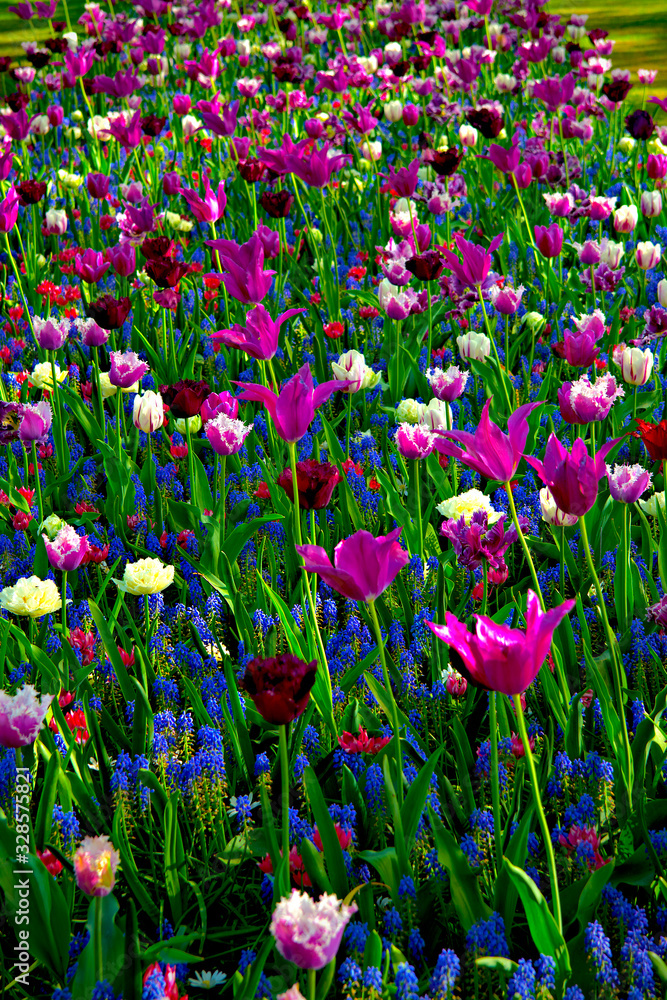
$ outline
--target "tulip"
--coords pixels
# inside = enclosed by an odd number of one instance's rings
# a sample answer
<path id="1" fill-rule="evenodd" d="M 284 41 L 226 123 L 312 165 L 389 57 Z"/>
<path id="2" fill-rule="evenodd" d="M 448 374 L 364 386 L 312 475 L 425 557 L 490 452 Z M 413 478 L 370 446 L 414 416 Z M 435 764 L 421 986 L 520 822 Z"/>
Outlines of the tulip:
<path id="1" fill-rule="evenodd" d="M 667 420 L 664 420 L 657 424 L 651 423 L 638 418 L 637 417 L 636 421 L 642 440 L 651 458 L 655 461 L 662 461 L 667 458 Z"/>
<path id="2" fill-rule="evenodd" d="M 652 484 L 652 475 L 639 464 L 629 465 L 616 465 L 612 468 L 608 465 L 606 469 L 610 492 L 612 498 L 625 504 L 635 503 Z"/>
<path id="3" fill-rule="evenodd" d="M 408 167 L 401 167 L 397 172 L 391 164 L 389 167 L 389 186 L 395 190 L 399 197 L 407 198 L 411 198 L 416 189 L 418 178 L 418 172 L 421 165 L 420 160 L 416 158 L 411 161 Z"/>
<path id="4" fill-rule="evenodd" d="M 512 696 L 523 694 L 535 679 L 549 651 L 555 629 L 576 604 L 574 600 L 565 601 L 556 608 L 543 613 L 537 593 L 528 590 L 525 631 L 497 624 L 491 618 L 475 614 L 476 632 L 472 633 L 451 613 L 447 611 L 445 626 L 427 620 L 426 624 L 436 636 L 456 650 L 473 679 L 488 690 Z"/>
<path id="5" fill-rule="evenodd" d="M 375 537 L 368 531 L 360 530 L 338 544 L 334 549 L 334 566 L 322 547 L 314 545 L 297 546 L 297 550 L 304 560 L 304 567 L 308 573 L 317 573 L 326 584 L 348 599 L 372 603 L 391 583 L 410 558 L 407 552 L 400 547 L 398 540 L 402 529 L 398 528 L 387 535 Z"/>
<path id="6" fill-rule="evenodd" d="M 242 421 L 231 417 L 222 412 L 206 423 L 205 433 L 213 449 L 218 455 L 226 457 L 239 451 L 254 425 L 247 425 Z"/>
<path id="7" fill-rule="evenodd" d="M 204 242 L 216 252 L 221 266 L 224 270 L 221 279 L 228 293 L 239 301 L 245 303 L 260 303 L 269 291 L 275 271 L 263 271 L 265 253 L 262 241 L 255 232 L 246 243 L 239 245 L 229 240 L 211 240 Z"/>
<path id="8" fill-rule="evenodd" d="M 652 116 L 645 110 L 639 109 L 634 111 L 625 118 L 625 124 L 628 131 L 633 138 L 637 140 L 645 141 L 649 139 L 655 130 L 655 125 Z"/>
<path id="9" fill-rule="evenodd" d="M 473 359 L 483 361 L 491 354 L 491 342 L 488 336 L 482 333 L 470 329 L 467 333 L 457 336 L 456 340 L 460 356 L 465 359 Z"/>
<path id="10" fill-rule="evenodd" d="M 647 620 L 652 621 L 664 628 L 667 623 L 667 594 L 662 597 L 660 601 L 646 609 L 646 616 Z"/>
<path id="11" fill-rule="evenodd" d="M 0 690 L 0 746 L 16 749 L 34 743 L 41 728 L 54 695 L 38 695 L 36 689 L 31 685 L 25 685 L 13 695 Z"/>
<path id="12" fill-rule="evenodd" d="M 200 415 L 203 423 L 212 420 L 221 413 L 233 418 L 238 417 L 239 407 L 238 400 L 229 392 L 225 390 L 221 393 L 212 393 L 203 401 L 200 411 Z"/>
<path id="13" fill-rule="evenodd" d="M 458 131 L 459 139 L 463 146 L 470 148 L 474 147 L 476 145 L 478 138 L 478 131 L 471 125 L 465 123 L 460 126 Z"/>
<path id="14" fill-rule="evenodd" d="M 491 242 L 487 251 L 467 240 L 458 231 L 454 238 L 461 255 L 462 260 L 446 248 L 441 251 L 447 265 L 466 287 L 479 287 L 485 280 L 489 272 L 493 253 L 500 245 L 503 239 L 503 234 L 498 234 Z"/>
<path id="15" fill-rule="evenodd" d="M 661 180 L 667 177 L 667 155 L 661 154 L 649 154 L 647 161 L 647 173 L 649 178 L 655 180 Z"/>
<path id="16" fill-rule="evenodd" d="M 65 573 L 76 570 L 83 562 L 89 550 L 88 540 L 86 536 L 80 536 L 71 525 L 65 525 L 58 533 L 54 541 L 50 540 L 47 535 L 43 535 L 48 558 L 51 565 Z"/>
<path id="17" fill-rule="evenodd" d="M 87 188 L 90 197 L 99 200 L 106 198 L 109 190 L 109 176 L 99 173 L 89 173 L 86 180 Z"/>
<path id="18" fill-rule="evenodd" d="M 46 444 L 52 423 L 52 411 L 49 403 L 44 401 L 34 404 L 26 404 L 22 407 L 18 435 L 20 440 L 26 445 L 34 443 L 39 444 Z"/>
<path id="19" fill-rule="evenodd" d="M 98 282 L 108 270 L 111 265 L 110 261 L 105 261 L 104 255 L 88 247 L 82 254 L 77 254 L 74 258 L 74 269 L 77 276 L 83 281 L 89 284 L 94 284 Z"/>
<path id="20" fill-rule="evenodd" d="M 152 433 L 163 425 L 164 415 L 163 400 L 159 393 L 148 390 L 141 394 L 137 393 L 134 398 L 133 409 L 133 422 L 136 428 L 148 434 Z"/>
<path id="21" fill-rule="evenodd" d="M 246 316 L 246 327 L 236 324 L 230 329 L 224 329 L 211 334 L 211 339 L 215 342 L 220 342 L 226 346 L 245 351 L 249 356 L 262 361 L 270 360 L 275 356 L 278 346 L 281 327 L 286 320 L 307 310 L 303 308 L 291 309 L 282 314 L 274 321 L 264 306 L 260 304 L 249 310 Z"/>
<path id="22" fill-rule="evenodd" d="M 158 558 L 142 558 L 133 563 L 126 564 L 122 581 L 114 579 L 119 590 L 135 596 L 142 596 L 160 593 L 168 587 L 174 581 L 174 565 L 164 565 Z"/>
<path id="23" fill-rule="evenodd" d="M 518 290 L 509 285 L 504 285 L 501 289 L 498 285 L 494 285 L 490 292 L 491 301 L 495 309 L 500 313 L 507 316 L 515 314 L 521 302 L 522 296 L 525 290 L 524 286 L 519 286 Z"/>
<path id="24" fill-rule="evenodd" d="M 109 332 L 101 328 L 92 318 L 83 320 L 79 320 L 77 324 L 77 328 L 84 344 L 89 347 L 98 347 L 104 345 L 109 340 Z"/>
<path id="25" fill-rule="evenodd" d="M 578 519 L 576 515 L 567 514 L 559 509 L 548 487 L 543 487 L 539 493 L 542 518 L 547 524 L 557 527 L 570 527 L 577 523 Z"/>
<path id="26" fill-rule="evenodd" d="M 178 419 L 190 418 L 199 415 L 204 401 L 210 393 L 210 385 L 204 380 L 182 379 L 172 385 L 160 385 L 159 389 L 164 401 L 170 408 L 172 415 Z"/>
<path id="27" fill-rule="evenodd" d="M 406 459 L 417 461 L 426 458 L 434 449 L 434 434 L 424 426 L 417 424 L 401 423 L 398 428 L 395 439 L 399 453 Z"/>
<path id="28" fill-rule="evenodd" d="M 543 257 L 550 259 L 557 257 L 561 252 L 563 243 L 564 235 L 563 229 L 556 223 L 552 223 L 549 227 L 545 227 L 537 225 L 534 228 L 535 242 Z"/>
<path id="29" fill-rule="evenodd" d="M 404 105 L 402 115 L 403 123 L 408 127 L 414 127 L 419 120 L 420 114 L 420 108 L 410 102 L 409 104 Z"/>
<path id="30" fill-rule="evenodd" d="M 296 443 L 306 434 L 318 408 L 329 399 L 333 392 L 341 388 L 340 381 L 329 381 L 315 388 L 309 366 L 305 364 L 283 387 L 279 395 L 259 384 L 234 382 L 244 389 L 238 398 L 243 400 L 258 401 L 264 404 L 280 437 L 288 443 Z"/>
<path id="31" fill-rule="evenodd" d="M 446 401 L 433 398 L 426 404 L 420 404 L 420 410 L 418 422 L 421 426 L 430 430 L 445 430 L 452 426 L 452 416 L 451 409 Z"/>
<path id="32" fill-rule="evenodd" d="M 566 450 L 553 432 L 548 439 L 543 462 L 529 456 L 524 456 L 528 462 L 536 471 L 540 479 L 548 486 L 559 509 L 566 513 L 580 517 L 593 507 L 597 498 L 599 480 L 607 473 L 604 459 L 611 448 L 618 443 L 618 439 L 605 443 L 592 458 L 582 438 L 575 439 L 570 452 Z"/>
<path id="33" fill-rule="evenodd" d="M 558 401 L 563 419 L 571 424 L 579 425 L 602 420 L 608 416 L 612 406 L 616 399 L 624 396 L 624 390 L 618 386 L 614 377 L 607 373 L 592 383 L 586 374 L 576 382 L 566 382 L 558 389 Z"/>
<path id="34" fill-rule="evenodd" d="M 46 350 L 59 350 L 67 340 L 69 327 L 69 321 L 65 321 L 55 322 L 51 319 L 45 319 L 35 316 L 33 319 L 33 326 L 34 332 L 40 347 Z"/>
<path id="35" fill-rule="evenodd" d="M 654 362 L 653 354 L 648 347 L 644 351 L 636 347 L 626 347 L 621 353 L 617 363 L 621 369 L 622 376 L 625 382 L 634 386 L 642 386 L 646 384 L 651 376 Z"/>
<path id="36" fill-rule="evenodd" d="M 649 270 L 655 268 L 659 263 L 661 259 L 661 243 L 655 244 L 649 241 L 637 243 L 635 251 L 636 261 L 641 270 Z"/>
<path id="37" fill-rule="evenodd" d="M 397 100 L 394 100 L 384 105 L 383 109 L 386 120 L 391 123 L 396 123 L 402 119 L 403 108 L 401 102 Z"/>
<path id="38" fill-rule="evenodd" d="M 131 309 L 131 300 L 127 297 L 116 299 L 108 293 L 88 303 L 87 312 L 101 327 L 107 330 L 119 329 L 123 326 Z"/>
<path id="39" fill-rule="evenodd" d="M 450 365 L 446 371 L 439 368 L 428 369 L 425 374 L 430 387 L 436 398 L 450 403 L 460 397 L 465 390 L 470 372 L 462 371 L 458 366 Z"/>
<path id="40" fill-rule="evenodd" d="M 74 869 L 76 881 L 80 889 L 88 895 L 94 897 L 107 896 L 113 889 L 115 882 L 115 873 L 120 860 L 120 856 L 107 836 L 85 837 L 74 854 Z"/>
<path id="41" fill-rule="evenodd" d="M 616 232 L 623 233 L 629 233 L 633 232 L 637 224 L 638 218 L 638 208 L 634 205 L 622 206 L 614 212 L 614 228 Z"/>
<path id="42" fill-rule="evenodd" d="M 434 447 L 443 454 L 455 457 L 486 478 L 506 483 L 512 479 L 519 465 L 528 436 L 529 426 L 526 418 L 531 411 L 541 404 L 537 402 L 524 404 L 511 414 L 508 421 L 508 435 L 504 434 L 497 425 L 490 420 L 488 412 L 493 398 L 486 400 L 475 434 L 465 431 L 440 431 Z M 456 445 L 464 445 L 463 449 Z"/>
<path id="43" fill-rule="evenodd" d="M 286 959 L 303 969 L 312 970 L 322 969 L 334 959 L 339 948 L 344 930 L 351 917 L 357 910 L 356 902 L 348 905 L 332 894 L 322 894 L 316 902 L 306 893 L 293 889 L 290 896 L 279 901 L 273 913 L 270 930 L 275 939 L 278 952 Z"/>
<path id="44" fill-rule="evenodd" d="M 43 231 L 46 235 L 64 235 L 67 229 L 68 224 L 68 220 L 66 211 L 53 208 L 46 211 L 45 216 L 45 221 Z"/>
<path id="45" fill-rule="evenodd" d="M 123 390 L 131 389 L 149 370 L 149 366 L 144 362 L 132 351 L 121 353 L 113 350 L 110 355 L 111 359 L 111 366 L 109 377 L 111 384 Z"/>
<path id="46" fill-rule="evenodd" d="M 337 468 L 329 463 L 320 463 L 311 459 L 302 461 L 296 463 L 298 502 L 301 510 L 311 510 L 322 509 L 328 506 L 336 486 L 341 481 L 341 476 Z M 291 468 L 285 468 L 276 481 L 283 490 L 293 504 L 294 501 L 293 477 Z"/>
<path id="47" fill-rule="evenodd" d="M 363 389 L 373 388 L 380 381 L 381 375 L 366 365 L 364 355 L 355 350 L 351 350 L 340 356 L 338 360 L 331 363 L 332 371 L 336 380 L 341 381 L 341 391 L 349 393 L 355 393 Z"/>
<path id="48" fill-rule="evenodd" d="M 225 211 L 227 200 L 224 188 L 224 181 L 220 182 L 216 193 L 211 187 L 208 176 L 205 176 L 205 190 L 203 198 L 195 190 L 187 188 L 181 188 L 180 193 L 185 199 L 198 222 L 215 223 L 221 218 Z"/>
<path id="49" fill-rule="evenodd" d="M 12 185 L 4 199 L 0 203 L 0 233 L 6 234 L 13 228 L 17 221 L 18 216 L 19 196 L 16 188 Z"/>
<path id="50" fill-rule="evenodd" d="M 316 677 L 317 669 L 317 661 L 306 663 L 290 653 L 284 653 L 278 656 L 265 659 L 257 658 L 250 661 L 246 667 L 241 686 L 251 698 L 257 710 L 264 720 L 273 725 L 287 725 L 301 715 L 306 709 Z"/>
<path id="51" fill-rule="evenodd" d="M 665 309 L 667 309 L 667 279 L 662 279 L 657 286 L 657 296 L 659 304 Z"/>
<path id="52" fill-rule="evenodd" d="M 655 190 L 653 191 L 646 191 L 642 192 L 640 203 L 641 211 L 645 218 L 652 218 L 660 216 L 662 209 L 662 199 L 660 191 Z"/>

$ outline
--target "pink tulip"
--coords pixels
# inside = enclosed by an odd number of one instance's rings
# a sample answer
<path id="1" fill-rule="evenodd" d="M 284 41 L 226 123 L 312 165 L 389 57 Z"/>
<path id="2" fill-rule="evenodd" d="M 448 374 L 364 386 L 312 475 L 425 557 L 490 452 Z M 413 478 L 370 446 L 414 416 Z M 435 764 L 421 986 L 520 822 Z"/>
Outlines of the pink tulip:
<path id="1" fill-rule="evenodd" d="M 493 253 L 502 243 L 503 235 L 499 234 L 492 240 L 487 251 L 467 240 L 457 231 L 454 238 L 462 258 L 460 261 L 456 255 L 446 248 L 440 248 L 447 265 L 466 287 L 476 287 L 481 285 L 489 273 Z"/>
<path id="2" fill-rule="evenodd" d="M 278 346 L 280 328 L 285 321 L 293 316 L 308 311 L 304 308 L 291 309 L 282 314 L 274 321 L 266 309 L 262 304 L 258 304 L 246 314 L 246 327 L 236 324 L 230 329 L 220 330 L 210 335 L 212 340 L 220 342 L 226 346 L 245 351 L 251 357 L 261 360 L 269 360 L 275 356 Z"/>
<path id="3" fill-rule="evenodd" d="M 452 613 L 446 612 L 446 625 L 425 622 L 436 636 L 456 650 L 474 680 L 489 690 L 512 696 L 522 694 L 535 679 L 549 651 L 554 631 L 561 621 L 574 608 L 576 601 L 570 600 L 547 612 L 542 612 L 539 597 L 530 589 L 527 596 L 526 630 L 513 629 L 497 624 L 487 616 L 475 615 L 476 633 L 472 633 Z"/>
<path id="4" fill-rule="evenodd" d="M 52 566 L 64 572 L 70 572 L 75 570 L 81 565 L 89 550 L 88 540 L 86 536 L 80 536 L 71 525 L 64 525 L 52 542 L 47 535 L 43 535 L 46 550 L 49 561 Z"/>
<path id="5" fill-rule="evenodd" d="M 567 451 L 553 432 L 548 439 L 543 462 L 529 456 L 524 456 L 528 462 L 537 472 L 540 478 L 549 488 L 558 508 L 565 513 L 581 517 L 594 506 L 598 493 L 599 481 L 606 473 L 605 456 L 620 439 L 615 439 L 602 446 L 595 456 L 591 457 L 582 438 L 578 438 L 574 441 L 571 451 Z"/>
<path id="6" fill-rule="evenodd" d="M 18 748 L 33 743 L 36 739 L 54 695 L 38 696 L 34 686 L 27 685 L 13 695 L 0 690 L 0 745 L 9 748 Z"/>
<path id="7" fill-rule="evenodd" d="M 341 383 L 333 380 L 314 387 L 309 365 L 305 364 L 284 386 L 279 395 L 262 385 L 253 383 L 234 382 L 245 390 L 237 398 L 244 400 L 258 401 L 264 404 L 273 422 L 279 436 L 288 443 L 296 443 L 306 434 L 315 414 L 315 410 L 328 400 L 334 391 L 341 389 Z"/>
<path id="8" fill-rule="evenodd" d="M 106 896 L 112 891 L 115 883 L 115 873 L 120 860 L 119 854 L 114 848 L 112 843 L 106 835 L 84 838 L 74 855 L 74 868 L 77 885 L 86 894 L 93 897 Z"/>
<path id="9" fill-rule="evenodd" d="M 387 535 L 375 537 L 368 531 L 360 530 L 338 544 L 334 551 L 334 566 L 322 547 L 313 545 L 296 546 L 297 550 L 304 560 L 306 572 L 317 573 L 327 585 L 348 599 L 369 602 L 373 601 L 389 586 L 400 571 L 409 561 L 409 554 L 399 546 L 398 540 L 402 529 L 398 528 Z"/>

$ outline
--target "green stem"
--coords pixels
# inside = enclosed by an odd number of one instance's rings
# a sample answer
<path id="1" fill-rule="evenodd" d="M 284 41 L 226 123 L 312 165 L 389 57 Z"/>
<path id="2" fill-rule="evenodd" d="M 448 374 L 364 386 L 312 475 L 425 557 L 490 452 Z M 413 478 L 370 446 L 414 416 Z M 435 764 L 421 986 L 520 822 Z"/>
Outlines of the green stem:
<path id="1" fill-rule="evenodd" d="M 494 828 L 494 839 L 496 862 L 496 873 L 499 873 L 503 862 L 502 841 L 502 832 L 500 814 L 500 793 L 498 759 L 498 733 L 496 696 L 496 691 L 489 691 L 490 722 L 490 745 L 491 749 L 490 774 Z"/>
<path id="2" fill-rule="evenodd" d="M 419 551 L 420 558 L 423 563 L 424 557 L 424 531 L 422 518 L 421 499 L 421 480 L 420 459 L 414 460 L 415 490 L 415 494 L 416 510 L 419 528 L 419 542 L 420 546 Z"/>
<path id="3" fill-rule="evenodd" d="M 623 741 L 628 765 L 632 764 L 632 755 L 627 727 L 626 713 L 623 698 L 623 689 L 620 671 L 623 665 L 619 663 L 616 641 L 611 629 L 600 583 L 590 550 L 588 535 L 584 516 L 578 519 L 584 553 L 588 569 L 593 579 L 600 613 L 607 641 L 612 667 L 612 673 L 617 705 L 617 711 L 621 724 Z M 626 790 L 630 795 L 631 789 L 628 773 L 624 777 L 628 786 Z"/>
<path id="4" fill-rule="evenodd" d="M 222 494 L 221 492 L 222 524 L 222 542 L 224 543 L 225 539 L 226 525 L 226 467 L 227 455 L 222 455 L 221 460 L 222 469 L 221 486 Z"/>
<path id="5" fill-rule="evenodd" d="M 396 743 L 396 760 L 398 775 L 396 786 L 397 796 L 401 804 L 403 800 L 403 779 L 402 752 L 400 740 L 400 726 L 397 706 L 393 692 L 387 666 L 385 653 L 379 621 L 374 600 L 369 600 L 368 606 L 379 651 L 383 675 L 383 680 L 390 706 L 390 717 Z"/>
<path id="6" fill-rule="evenodd" d="M 559 930 L 562 934 L 562 917 L 555 858 L 549 827 L 545 815 L 540 793 L 539 782 L 528 736 L 520 695 L 516 693 L 513 697 L 518 728 L 523 742 L 527 764 L 530 775 L 536 811 L 543 838 L 549 871 L 552 890 L 552 909 Z"/>
<path id="7" fill-rule="evenodd" d="M 67 571 L 63 571 L 62 576 L 62 606 L 61 613 L 62 619 L 63 639 L 66 639 L 67 635 Z"/>
<path id="8" fill-rule="evenodd" d="M 290 461 L 290 466 L 292 474 L 293 499 L 294 507 L 295 532 L 296 544 L 302 545 L 301 522 L 298 486 L 296 448 L 296 442 L 288 442 Z"/>
<path id="9" fill-rule="evenodd" d="M 316 970 L 310 968 L 307 973 L 307 991 L 308 995 L 307 1000 L 316 1000 Z"/>
<path id="10" fill-rule="evenodd" d="M 34 440 L 31 447 L 32 451 L 32 458 L 38 509 L 39 515 L 39 524 L 40 530 L 44 520 L 43 504 L 37 456 L 36 442 Z"/>
<path id="11" fill-rule="evenodd" d="M 287 726 L 283 724 L 279 730 L 279 750 L 281 770 L 282 821 L 282 855 L 286 862 L 286 889 L 288 893 L 290 884 L 289 865 L 290 842 L 289 835 L 289 766 L 287 736 Z"/>
<path id="12" fill-rule="evenodd" d="M 478 285 L 477 288 L 483 312 L 486 331 L 492 346 L 498 368 L 499 375 L 507 408 L 509 415 L 513 411 L 508 392 L 505 373 L 500 365 L 500 361 L 494 337 L 491 331 L 487 313 L 485 306 L 481 285 Z"/>
<path id="13" fill-rule="evenodd" d="M 95 971 L 96 978 L 98 982 L 103 980 L 103 955 L 102 944 L 103 940 L 102 931 L 102 903 L 103 897 L 97 896 L 94 901 L 94 949 Z"/>
<path id="14" fill-rule="evenodd" d="M 350 437 L 352 414 L 352 398 L 353 394 L 350 388 L 347 393 L 348 397 L 347 422 L 346 427 L 346 461 L 350 456 Z"/>

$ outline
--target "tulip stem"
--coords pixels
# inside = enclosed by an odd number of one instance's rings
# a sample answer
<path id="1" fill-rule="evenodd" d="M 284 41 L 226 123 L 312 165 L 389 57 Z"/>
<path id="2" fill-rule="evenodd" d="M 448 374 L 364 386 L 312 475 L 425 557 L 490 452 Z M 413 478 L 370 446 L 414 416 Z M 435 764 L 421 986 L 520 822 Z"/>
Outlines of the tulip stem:
<path id="1" fill-rule="evenodd" d="M 500 815 L 500 798 L 497 709 L 496 701 L 497 695 L 495 691 L 489 691 L 490 726 L 490 747 L 491 751 L 490 764 L 490 776 L 494 829 L 494 839 L 496 863 L 496 874 L 499 875 L 503 861 L 501 820 Z"/>
<path id="2" fill-rule="evenodd" d="M 549 827 L 545 815 L 540 793 L 539 783 L 534 760 L 531 749 L 522 706 L 520 694 L 514 694 L 513 698 L 517 723 L 524 747 L 526 759 L 531 780 L 536 811 L 543 838 L 549 871 L 552 890 L 552 909 L 559 930 L 562 934 L 562 917 L 555 858 Z"/>
<path id="3" fill-rule="evenodd" d="M 98 982 L 103 981 L 102 919 L 102 904 L 104 896 L 96 896 L 94 899 L 94 949 L 95 971 L 96 978 Z"/>
<path id="4" fill-rule="evenodd" d="M 626 783 L 626 793 L 631 794 L 632 783 L 629 770 L 632 764 L 632 754 L 627 727 L 627 722 L 623 696 L 622 683 L 616 644 L 610 625 L 600 583 L 591 554 L 587 530 L 583 515 L 579 520 L 579 525 L 584 554 L 588 569 L 593 579 L 600 613 L 608 645 L 612 668 L 612 674 L 618 713 L 621 724 L 623 741 L 628 771 L 624 776 Z"/>
<path id="5" fill-rule="evenodd" d="M 419 531 L 419 554 L 422 564 L 424 560 L 424 534 L 422 518 L 421 499 L 421 472 L 420 459 L 415 459 L 414 463 L 415 493 L 416 512 L 418 521 Z"/>
<path id="6" fill-rule="evenodd" d="M 190 482 L 190 493 L 191 501 L 194 506 L 198 506 L 198 491 L 194 471 L 194 460 L 192 448 L 191 432 L 189 419 L 186 415 L 185 422 L 187 449 L 188 467 Z"/>
<path id="7" fill-rule="evenodd" d="M 390 708 L 390 717 L 396 742 L 396 760 L 398 772 L 398 780 L 396 786 L 396 792 L 401 805 L 403 800 L 403 778 L 402 755 L 400 740 L 400 726 L 397 706 L 393 692 L 387 666 L 383 640 L 374 600 L 369 600 L 368 606 L 378 647 L 382 668 L 384 685 L 386 690 Z"/>
<path id="8" fill-rule="evenodd" d="M 501 366 L 497 348 L 494 337 L 491 331 L 483 296 L 482 286 L 478 284 L 477 288 L 483 312 L 486 331 L 492 346 L 498 368 L 499 375 L 508 412 L 510 416 L 513 411 L 508 392 L 506 381 L 505 372 Z"/>
<path id="9" fill-rule="evenodd" d="M 348 395 L 347 421 L 346 428 L 346 460 L 348 460 L 350 456 L 350 437 L 352 414 L 352 391 L 348 391 L 347 395 Z"/>
<path id="10" fill-rule="evenodd" d="M 283 862 L 286 867 L 286 894 L 289 890 L 290 879 L 289 868 L 290 839 L 289 834 L 289 766 L 287 736 L 287 725 L 281 724 L 279 731 L 279 748 L 281 771 L 282 819 L 282 850 Z"/>
<path id="11" fill-rule="evenodd" d="M 41 529 L 44 519 L 43 504 L 37 457 L 36 441 L 33 440 L 31 445 L 32 451 L 33 472 L 34 474 L 39 516 L 39 528 Z"/>
<path id="12" fill-rule="evenodd" d="M 295 526 L 295 538 L 298 545 L 302 544 L 301 524 L 299 498 L 296 452 L 296 442 L 288 442 L 290 461 L 290 466 L 292 474 L 292 483 L 294 510 Z"/>
<path id="13" fill-rule="evenodd" d="M 316 969 L 309 969 L 307 972 L 307 992 L 308 996 L 307 1000 L 316 1000 Z"/>
<path id="14" fill-rule="evenodd" d="M 222 522 L 222 529 L 221 538 L 223 544 L 225 540 L 226 528 L 226 466 L 227 456 L 223 455 L 221 458 L 222 473 L 221 474 L 221 500 Z"/>
<path id="15" fill-rule="evenodd" d="M 67 636 L 67 572 L 66 570 L 62 572 L 62 606 L 61 613 L 63 637 L 63 642 Z"/>

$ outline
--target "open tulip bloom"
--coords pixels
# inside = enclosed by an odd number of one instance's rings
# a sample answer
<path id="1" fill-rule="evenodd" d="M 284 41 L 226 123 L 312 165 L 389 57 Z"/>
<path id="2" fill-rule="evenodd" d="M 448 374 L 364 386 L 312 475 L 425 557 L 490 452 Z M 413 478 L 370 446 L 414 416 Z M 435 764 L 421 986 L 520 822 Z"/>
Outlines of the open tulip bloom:
<path id="1" fill-rule="evenodd" d="M 278 394 L 258 383 L 234 383 L 244 387 L 238 398 L 242 400 L 258 401 L 264 404 L 279 436 L 288 443 L 296 443 L 306 434 L 318 408 L 329 399 L 334 392 L 341 389 L 341 383 L 335 380 L 326 382 L 315 388 L 309 365 L 305 364 L 299 370 L 283 387 Z"/>

